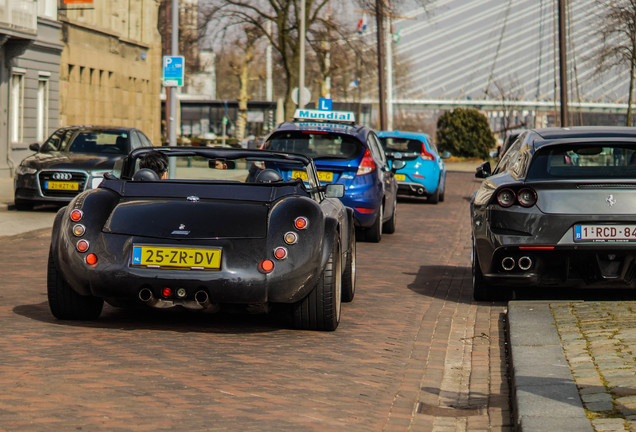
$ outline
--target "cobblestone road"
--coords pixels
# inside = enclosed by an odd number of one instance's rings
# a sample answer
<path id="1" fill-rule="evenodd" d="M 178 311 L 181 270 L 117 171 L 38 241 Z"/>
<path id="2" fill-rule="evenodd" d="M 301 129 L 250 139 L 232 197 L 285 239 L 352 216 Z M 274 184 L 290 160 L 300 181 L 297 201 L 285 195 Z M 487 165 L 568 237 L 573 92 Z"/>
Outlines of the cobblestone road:
<path id="1" fill-rule="evenodd" d="M 46 300 L 46 259 L 50 233 L 48 229 L 0 239 L 0 329 L 0 430 L 17 431 L 106 430 L 110 431 L 211 430 L 482 431 L 510 431 L 510 411 L 504 347 L 504 304 L 477 304 L 472 302 L 468 198 L 478 185 L 471 173 L 449 173 L 445 202 L 435 205 L 412 201 L 400 201 L 397 233 L 384 236 L 380 244 L 358 244 L 358 290 L 354 302 L 344 305 L 341 327 L 334 333 L 309 332 L 286 329 L 274 317 L 237 314 L 202 315 L 151 311 L 142 313 L 106 307 L 100 319 L 94 322 L 60 322 L 51 317 Z"/>

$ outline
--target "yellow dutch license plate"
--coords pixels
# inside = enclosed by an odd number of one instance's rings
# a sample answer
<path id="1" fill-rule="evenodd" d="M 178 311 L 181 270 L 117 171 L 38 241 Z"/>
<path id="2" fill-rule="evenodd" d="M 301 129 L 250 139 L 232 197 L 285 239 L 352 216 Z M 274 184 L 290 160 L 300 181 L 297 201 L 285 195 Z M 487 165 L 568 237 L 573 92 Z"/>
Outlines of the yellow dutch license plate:
<path id="1" fill-rule="evenodd" d="M 132 255 L 132 265 L 166 268 L 199 269 L 208 270 L 218 270 L 221 266 L 221 250 L 209 248 L 191 248 L 177 247 L 155 246 L 146 246 L 134 245 Z"/>
<path id="2" fill-rule="evenodd" d="M 398 181 L 405 181 L 406 179 L 406 178 L 405 174 L 395 174 L 395 179 Z"/>
<path id="3" fill-rule="evenodd" d="M 45 183 L 45 189 L 50 190 L 68 190 L 75 191 L 79 190 L 79 183 L 75 182 L 64 182 L 52 181 L 48 181 L 46 182 Z"/>
<path id="4" fill-rule="evenodd" d="M 333 181 L 333 172 L 322 171 L 318 171 L 317 173 L 320 181 L 330 182 Z M 304 181 L 308 181 L 306 172 L 302 171 L 293 171 L 292 174 L 292 178 L 294 179 L 299 178 L 303 180 Z"/>

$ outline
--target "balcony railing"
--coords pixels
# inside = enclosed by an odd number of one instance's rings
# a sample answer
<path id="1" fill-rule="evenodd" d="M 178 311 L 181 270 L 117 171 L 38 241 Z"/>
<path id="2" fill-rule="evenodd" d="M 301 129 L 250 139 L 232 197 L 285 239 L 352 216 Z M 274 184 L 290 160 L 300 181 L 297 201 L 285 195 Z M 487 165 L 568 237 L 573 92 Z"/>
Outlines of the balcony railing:
<path id="1" fill-rule="evenodd" d="M 37 33 L 37 17 L 38 5 L 37 0 L 0 0 L 0 26 L 7 27 L 17 30 Z"/>

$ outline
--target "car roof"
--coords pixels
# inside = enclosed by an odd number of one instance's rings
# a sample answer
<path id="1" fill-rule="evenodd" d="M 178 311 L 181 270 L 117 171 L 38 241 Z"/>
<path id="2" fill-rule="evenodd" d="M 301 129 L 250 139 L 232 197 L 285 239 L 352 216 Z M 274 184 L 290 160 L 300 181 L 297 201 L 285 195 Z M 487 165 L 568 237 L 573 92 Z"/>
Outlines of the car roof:
<path id="1" fill-rule="evenodd" d="M 353 136 L 362 142 L 366 142 L 366 138 L 371 130 L 369 127 L 360 125 L 352 124 L 334 123 L 321 121 L 319 122 L 294 121 L 281 123 L 270 135 L 270 137 L 273 135 L 283 131 L 287 132 L 292 131 L 316 131 L 336 133 Z"/>
<path id="2" fill-rule="evenodd" d="M 575 138 L 636 138 L 636 128 L 632 127 L 610 126 L 577 126 L 579 127 L 559 128 L 550 128 L 532 129 L 541 139 L 548 140 Z"/>
<path id="3" fill-rule="evenodd" d="M 70 126 L 62 127 L 59 129 L 69 130 L 88 131 L 86 130 L 95 131 L 129 131 L 137 128 L 132 127 L 116 126 L 94 125 L 72 125 Z"/>
<path id="4" fill-rule="evenodd" d="M 379 137 L 398 137 L 412 139 L 421 139 L 426 138 L 430 139 L 430 135 L 426 133 L 421 132 L 417 132 L 403 131 L 396 130 L 394 131 L 379 131 L 378 134 Z"/>

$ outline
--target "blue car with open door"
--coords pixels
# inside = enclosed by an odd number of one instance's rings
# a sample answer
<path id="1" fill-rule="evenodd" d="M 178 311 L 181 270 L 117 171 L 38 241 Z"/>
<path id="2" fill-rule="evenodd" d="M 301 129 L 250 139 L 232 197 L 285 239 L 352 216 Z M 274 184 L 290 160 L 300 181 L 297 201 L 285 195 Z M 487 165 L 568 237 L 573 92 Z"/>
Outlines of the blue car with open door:
<path id="1" fill-rule="evenodd" d="M 353 209 L 358 238 L 379 243 L 382 233 L 393 233 L 396 227 L 397 209 L 397 182 L 377 135 L 371 128 L 356 124 L 353 112 L 298 109 L 293 122 L 284 122 L 265 139 L 264 148 L 270 150 L 302 154 L 312 158 L 317 169 L 319 178 L 322 184 L 336 183 L 345 185 L 345 195 L 341 199 L 343 204 Z M 299 177 L 303 174 L 289 170 L 285 175 L 289 178 Z M 395 162 L 393 169 L 398 169 L 403 165 L 403 161 Z"/>

